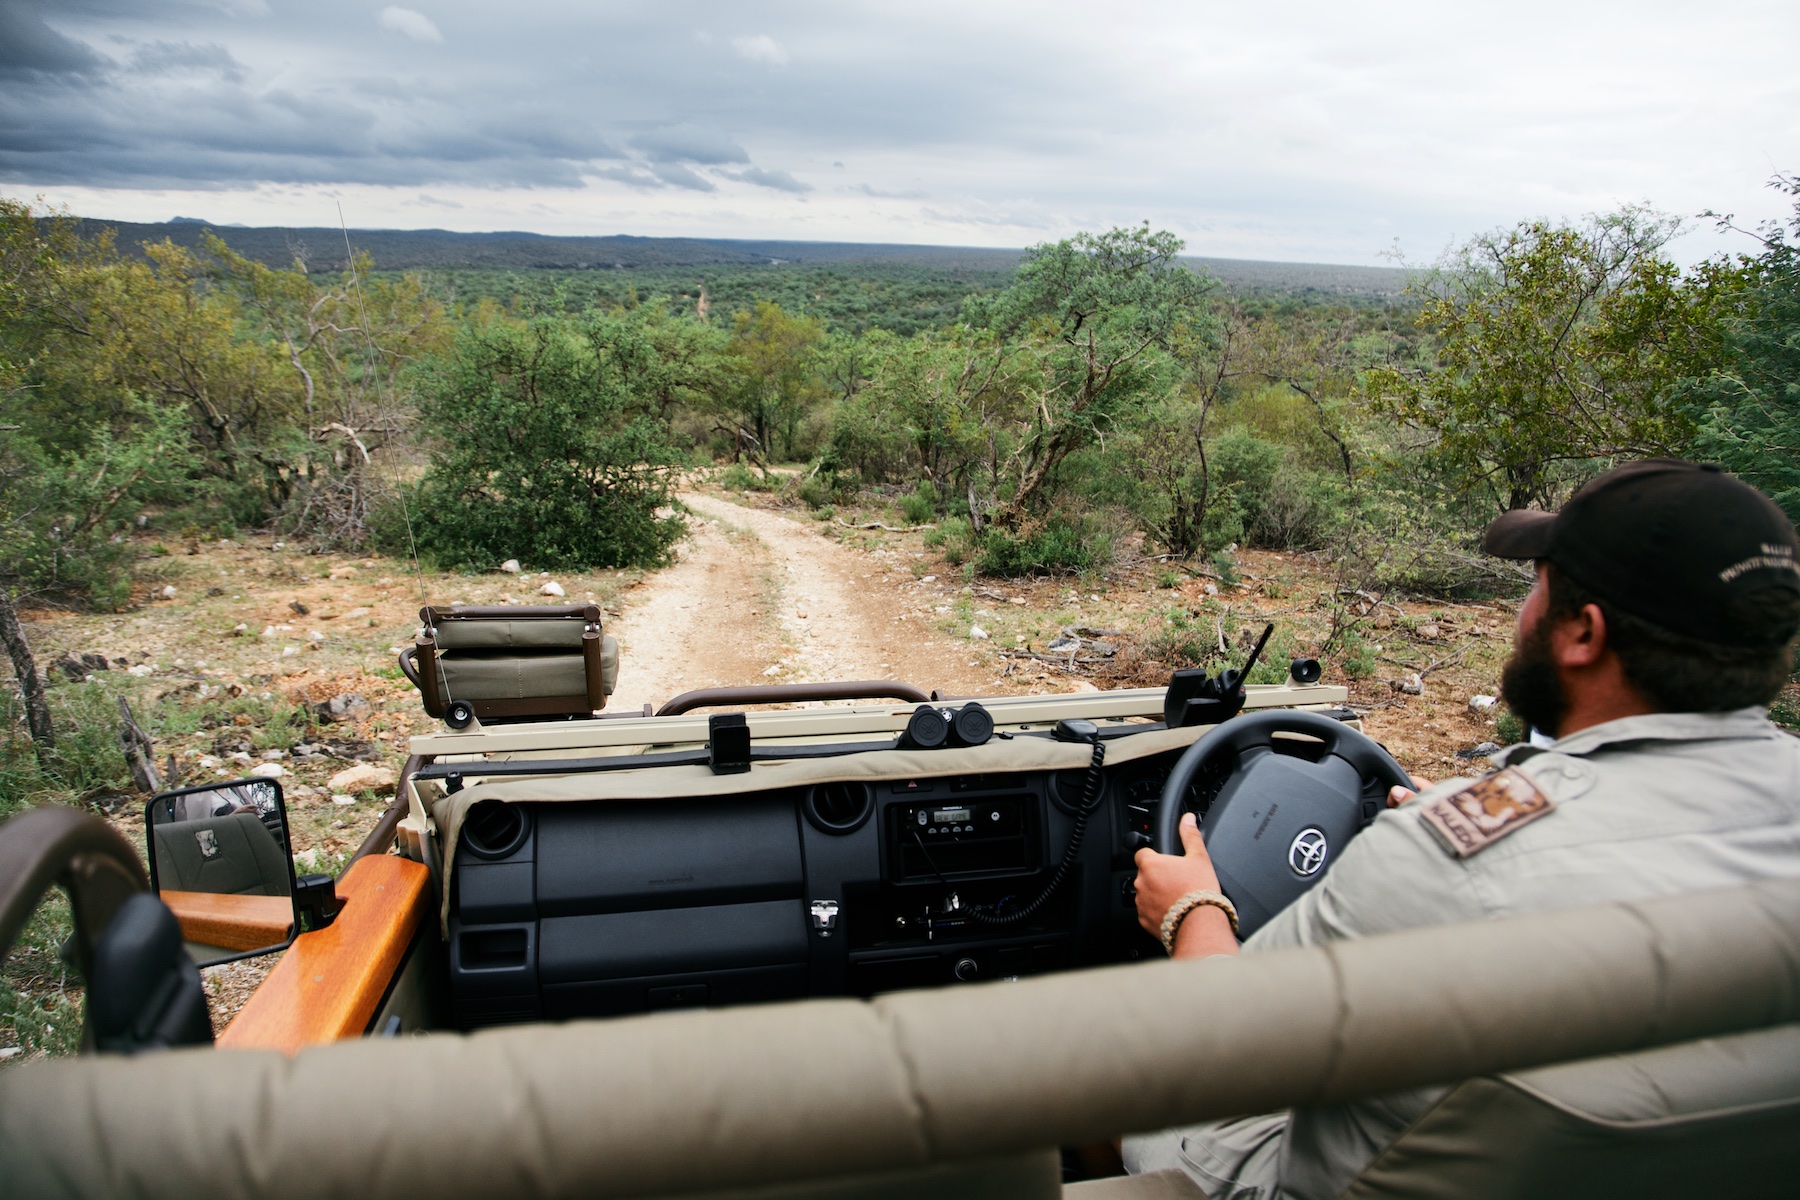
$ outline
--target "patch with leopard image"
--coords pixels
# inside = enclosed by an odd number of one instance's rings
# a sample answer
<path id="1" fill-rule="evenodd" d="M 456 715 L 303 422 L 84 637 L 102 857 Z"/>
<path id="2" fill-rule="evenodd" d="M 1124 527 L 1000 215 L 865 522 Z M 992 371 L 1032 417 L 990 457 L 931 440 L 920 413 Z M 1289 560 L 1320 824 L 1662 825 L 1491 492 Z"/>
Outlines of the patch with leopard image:
<path id="1" fill-rule="evenodd" d="M 1485 777 L 1457 793 L 1427 802 L 1420 811 L 1424 822 L 1448 852 L 1458 858 L 1469 858 L 1526 824 L 1553 811 L 1554 803 L 1525 773 L 1511 766 Z"/>

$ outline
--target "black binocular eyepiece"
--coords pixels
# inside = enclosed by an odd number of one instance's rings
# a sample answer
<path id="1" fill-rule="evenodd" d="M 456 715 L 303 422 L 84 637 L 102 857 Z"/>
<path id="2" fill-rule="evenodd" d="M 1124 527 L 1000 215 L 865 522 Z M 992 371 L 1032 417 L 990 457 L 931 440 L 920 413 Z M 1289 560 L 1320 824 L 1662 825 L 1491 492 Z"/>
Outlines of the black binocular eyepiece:
<path id="1" fill-rule="evenodd" d="M 946 745 L 961 746 L 979 746 L 990 740 L 995 729 L 991 714 L 977 702 L 968 702 L 959 708 L 937 707 L 929 704 L 921 705 L 914 711 L 900 740 L 900 747 L 910 749 L 936 749 Z"/>

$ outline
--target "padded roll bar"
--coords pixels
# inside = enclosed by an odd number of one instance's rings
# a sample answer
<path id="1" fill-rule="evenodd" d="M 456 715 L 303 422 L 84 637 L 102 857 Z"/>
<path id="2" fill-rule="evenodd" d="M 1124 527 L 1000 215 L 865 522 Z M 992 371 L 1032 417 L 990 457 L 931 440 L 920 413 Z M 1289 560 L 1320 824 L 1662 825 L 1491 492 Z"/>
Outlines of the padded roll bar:
<path id="1" fill-rule="evenodd" d="M 895 699 L 910 703 L 927 703 L 931 697 L 917 686 L 891 681 L 868 680 L 856 681 L 754 685 L 697 689 L 680 694 L 667 702 L 656 712 L 657 716 L 676 716 L 703 707 L 750 705 L 839 700 L 876 699 Z"/>
<path id="2" fill-rule="evenodd" d="M 143 1058 L 32 1061 L 0 1072 L 0 1177 L 20 1195 L 188 1197 L 198 1185 L 220 1200 L 278 1195 L 451 1200 L 502 1195 L 624 1197 L 687 1195 L 959 1162 L 1223 1117 L 1313 1104 L 1800 1022 L 1800 881 L 1785 881 L 1555 913 L 1446 926 L 1278 952 L 1145 964 L 894 995 L 487 1030 L 483 1033 L 341 1043 L 297 1054 L 179 1050 Z M 168 1113 L 205 1113 L 206 1120 L 170 1122 Z"/>
<path id="3" fill-rule="evenodd" d="M 75 925 L 74 962 L 84 980 L 90 973 L 93 945 L 126 899 L 151 887 L 139 853 L 116 829 L 94 815 L 58 805 L 48 805 L 19 814 L 0 825 L 0 962 L 4 959 L 48 888 L 60 885 L 68 892 Z M 83 1045 L 92 1043 L 92 1029 L 84 1020 Z"/>

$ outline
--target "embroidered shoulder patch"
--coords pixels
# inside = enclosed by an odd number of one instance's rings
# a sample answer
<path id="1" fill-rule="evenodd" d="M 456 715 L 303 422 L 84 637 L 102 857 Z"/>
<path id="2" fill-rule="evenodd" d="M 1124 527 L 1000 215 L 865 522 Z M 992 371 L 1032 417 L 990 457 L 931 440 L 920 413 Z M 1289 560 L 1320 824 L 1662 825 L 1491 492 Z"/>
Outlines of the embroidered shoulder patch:
<path id="1" fill-rule="evenodd" d="M 1462 791 L 1427 802 L 1420 808 L 1423 821 L 1450 854 L 1460 859 L 1469 858 L 1520 827 L 1552 811 L 1554 804 L 1523 771 L 1508 767 L 1483 778 Z"/>

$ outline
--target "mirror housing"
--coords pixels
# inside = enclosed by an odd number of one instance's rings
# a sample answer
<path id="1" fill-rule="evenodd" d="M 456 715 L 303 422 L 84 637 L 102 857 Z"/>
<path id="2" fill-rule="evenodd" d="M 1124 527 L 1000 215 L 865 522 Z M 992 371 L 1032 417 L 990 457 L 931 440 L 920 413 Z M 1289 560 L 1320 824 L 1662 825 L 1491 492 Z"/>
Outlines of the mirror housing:
<path id="1" fill-rule="evenodd" d="M 286 949 L 300 927 L 291 843 L 281 787 L 274 779 L 253 778 L 224 783 L 201 785 L 158 794 L 146 808 L 146 839 L 151 885 L 177 917 L 187 953 L 202 967 Z"/>

